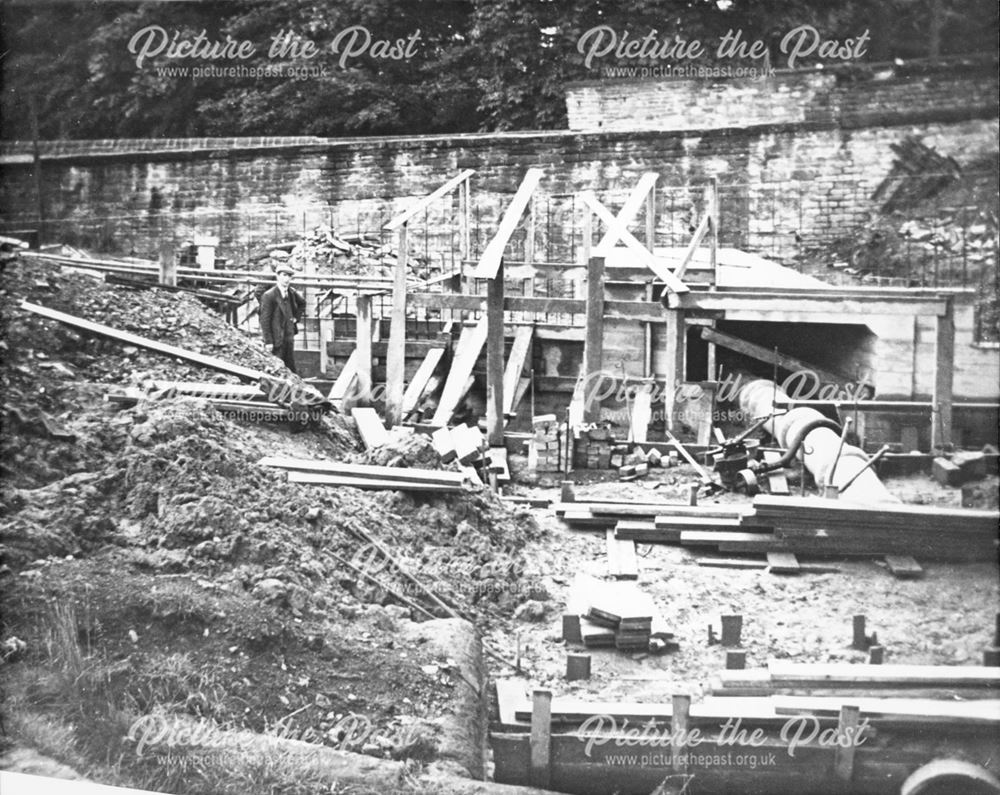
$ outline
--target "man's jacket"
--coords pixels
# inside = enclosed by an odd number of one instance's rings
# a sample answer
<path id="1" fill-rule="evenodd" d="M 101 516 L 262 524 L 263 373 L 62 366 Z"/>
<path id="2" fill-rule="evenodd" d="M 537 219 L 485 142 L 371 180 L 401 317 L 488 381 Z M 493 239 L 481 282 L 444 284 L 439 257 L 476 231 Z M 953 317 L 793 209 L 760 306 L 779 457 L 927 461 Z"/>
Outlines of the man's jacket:
<path id="1" fill-rule="evenodd" d="M 273 347 L 280 346 L 297 332 L 297 323 L 302 317 L 305 307 L 305 301 L 304 296 L 293 288 L 289 286 L 287 303 L 282 300 L 278 287 L 274 286 L 265 292 L 261 298 L 260 307 L 260 325 L 265 344 Z"/>

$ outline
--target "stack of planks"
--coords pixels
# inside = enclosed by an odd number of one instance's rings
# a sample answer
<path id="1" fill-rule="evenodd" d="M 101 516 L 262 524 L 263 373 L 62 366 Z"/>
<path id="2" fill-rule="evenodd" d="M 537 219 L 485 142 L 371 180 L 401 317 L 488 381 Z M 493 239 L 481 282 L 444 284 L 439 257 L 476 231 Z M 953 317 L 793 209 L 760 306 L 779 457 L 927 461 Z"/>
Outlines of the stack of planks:
<path id="1" fill-rule="evenodd" d="M 754 500 L 753 522 L 773 529 L 775 550 L 814 555 L 875 556 L 909 555 L 944 561 L 979 561 L 996 559 L 999 512 L 934 506 L 892 504 L 875 506 L 818 498 L 799 498 L 759 496 Z"/>
<path id="2" fill-rule="evenodd" d="M 567 641 L 580 643 L 589 648 L 611 647 L 625 651 L 648 651 L 653 637 L 665 643 L 673 639 L 673 634 L 667 631 L 651 597 L 634 583 L 602 581 L 580 574 L 571 587 L 563 623 L 564 636 Z"/>
<path id="3" fill-rule="evenodd" d="M 466 478 L 464 473 L 397 467 L 392 467 L 278 457 L 265 457 L 260 460 L 259 465 L 288 470 L 288 482 L 370 489 L 386 489 L 434 492 L 454 492 L 463 491 Z"/>
<path id="4" fill-rule="evenodd" d="M 769 557 L 769 562 L 753 565 L 779 571 L 804 570 L 792 563 L 795 554 L 819 557 L 885 557 L 896 576 L 919 576 L 921 570 L 909 556 L 915 555 L 938 561 L 969 561 L 996 560 L 1000 512 L 931 506 L 884 504 L 875 506 L 828 499 L 758 495 L 750 508 L 736 505 L 695 506 L 660 503 L 584 502 L 555 503 L 552 510 L 573 528 L 600 530 L 614 529 L 615 539 L 647 543 L 661 543 L 710 548 L 725 554 L 749 554 Z"/>

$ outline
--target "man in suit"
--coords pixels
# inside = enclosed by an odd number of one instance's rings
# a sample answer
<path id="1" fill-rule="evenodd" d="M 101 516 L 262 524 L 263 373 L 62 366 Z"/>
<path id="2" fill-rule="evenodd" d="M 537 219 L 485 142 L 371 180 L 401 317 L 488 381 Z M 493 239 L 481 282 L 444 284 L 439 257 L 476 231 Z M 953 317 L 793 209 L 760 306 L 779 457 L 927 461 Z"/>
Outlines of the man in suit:
<path id="1" fill-rule="evenodd" d="M 276 269 L 276 285 L 265 292 L 260 298 L 260 326 L 264 342 L 274 355 L 278 356 L 293 373 L 297 373 L 294 360 L 294 349 L 293 338 L 296 333 L 305 308 L 305 300 L 303 295 L 290 286 L 294 271 L 290 265 L 281 262 Z"/>

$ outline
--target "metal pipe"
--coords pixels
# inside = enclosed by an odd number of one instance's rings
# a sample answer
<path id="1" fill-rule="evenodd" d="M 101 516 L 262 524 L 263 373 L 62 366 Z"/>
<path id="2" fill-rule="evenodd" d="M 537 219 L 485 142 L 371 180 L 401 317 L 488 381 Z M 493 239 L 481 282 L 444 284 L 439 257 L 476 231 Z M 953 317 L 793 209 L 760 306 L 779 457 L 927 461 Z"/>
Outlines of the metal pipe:
<path id="1" fill-rule="evenodd" d="M 841 489 L 841 499 L 867 503 L 900 502 L 886 488 L 871 469 L 866 467 L 869 458 L 857 447 L 845 444 L 838 463 L 837 459 L 841 436 L 829 427 L 822 414 L 814 409 L 802 407 L 771 417 L 763 426 L 781 447 L 788 447 L 806 425 L 816 423 L 816 427 L 808 431 L 802 440 L 801 453 L 803 462 L 819 486 L 833 485 Z M 753 380 L 745 385 L 737 395 L 743 416 L 758 417 L 771 414 L 773 402 L 789 402 L 788 396 L 770 380 Z"/>

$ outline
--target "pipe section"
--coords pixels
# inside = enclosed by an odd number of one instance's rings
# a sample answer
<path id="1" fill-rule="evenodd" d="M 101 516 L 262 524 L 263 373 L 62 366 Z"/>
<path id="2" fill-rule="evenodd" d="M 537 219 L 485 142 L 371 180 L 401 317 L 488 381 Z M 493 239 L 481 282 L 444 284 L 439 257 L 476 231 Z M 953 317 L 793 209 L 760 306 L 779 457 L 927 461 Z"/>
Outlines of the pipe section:
<path id="1" fill-rule="evenodd" d="M 867 468 L 868 457 L 856 446 L 844 445 L 837 463 L 838 450 L 842 447 L 840 435 L 830 427 L 830 422 L 817 410 L 807 407 L 798 407 L 771 418 L 763 426 L 781 447 L 789 447 L 802 432 L 806 430 L 799 451 L 805 465 L 821 488 L 830 485 L 845 489 L 839 494 L 841 499 L 863 503 L 897 503 L 901 501 L 890 493 L 871 468 Z M 740 408 L 746 417 L 761 417 L 771 414 L 773 401 L 783 402 L 790 401 L 789 397 L 771 381 L 760 379 L 746 384 L 738 394 Z M 828 480 L 833 470 L 833 482 Z"/>

